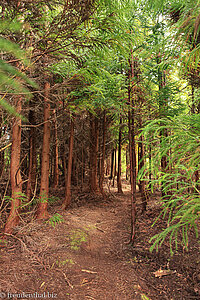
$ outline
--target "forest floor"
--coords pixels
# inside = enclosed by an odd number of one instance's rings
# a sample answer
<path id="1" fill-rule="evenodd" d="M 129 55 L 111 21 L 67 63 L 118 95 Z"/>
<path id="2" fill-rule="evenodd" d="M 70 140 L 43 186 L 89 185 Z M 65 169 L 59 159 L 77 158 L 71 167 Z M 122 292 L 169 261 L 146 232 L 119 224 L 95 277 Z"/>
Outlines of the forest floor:
<path id="1" fill-rule="evenodd" d="M 171 257 L 169 251 L 169 246 L 167 240 L 163 245 L 162 249 L 158 252 L 149 253 L 149 238 L 159 231 L 162 226 L 166 225 L 166 221 L 160 221 L 153 227 L 151 226 L 160 211 L 158 197 L 152 196 L 149 202 L 147 212 L 141 216 L 140 207 L 140 198 L 138 192 L 138 210 L 137 233 L 134 247 L 129 244 L 130 234 L 130 185 L 124 184 L 124 195 L 116 194 L 116 189 L 111 189 L 106 199 L 101 196 L 92 196 L 83 192 L 73 193 L 74 199 L 72 207 L 66 211 L 61 210 L 59 201 L 51 204 L 49 210 L 51 215 L 60 214 L 63 220 L 57 215 L 58 224 L 48 221 L 42 223 L 37 221 L 21 224 L 13 235 L 8 237 L 6 242 L 1 240 L 0 247 L 0 298 L 9 299 L 50 298 L 61 300 L 73 299 L 82 300 L 124 300 L 128 299 L 153 300 L 159 299 L 176 300 L 200 299 L 200 268 L 199 245 L 192 234 L 189 252 L 182 248 Z M 53 193 L 62 199 L 63 191 Z"/>

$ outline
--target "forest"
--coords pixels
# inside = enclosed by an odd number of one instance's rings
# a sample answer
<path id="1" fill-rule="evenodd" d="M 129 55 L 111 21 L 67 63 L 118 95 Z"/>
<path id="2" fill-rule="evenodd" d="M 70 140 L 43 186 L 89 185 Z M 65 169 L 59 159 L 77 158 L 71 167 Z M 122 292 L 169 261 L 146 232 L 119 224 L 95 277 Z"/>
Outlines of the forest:
<path id="1" fill-rule="evenodd" d="M 64 299 L 117 300 L 135 299 L 148 300 L 160 299 L 175 300 L 200 299 L 200 257 L 199 252 L 200 186 L 200 5 L 198 0 L 1 0 L 0 6 L 0 207 L 0 298 L 7 299 L 48 298 Z"/>

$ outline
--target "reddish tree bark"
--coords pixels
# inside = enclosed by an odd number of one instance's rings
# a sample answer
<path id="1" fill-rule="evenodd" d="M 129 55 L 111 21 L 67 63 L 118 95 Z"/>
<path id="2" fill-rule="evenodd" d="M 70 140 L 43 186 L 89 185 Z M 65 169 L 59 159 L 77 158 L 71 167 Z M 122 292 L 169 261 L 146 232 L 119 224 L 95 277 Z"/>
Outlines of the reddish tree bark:
<path id="1" fill-rule="evenodd" d="M 44 118 L 43 139 L 42 155 L 41 174 L 41 179 L 40 194 L 39 199 L 40 201 L 36 213 L 37 219 L 44 219 L 48 217 L 48 213 L 47 209 L 48 205 L 49 183 L 49 171 L 50 141 L 50 123 L 49 119 L 50 115 L 50 106 L 49 99 L 50 83 L 46 81 L 44 88 Z"/>
<path id="2" fill-rule="evenodd" d="M 119 135 L 118 142 L 118 166 L 117 179 L 117 183 L 118 193 L 123 194 L 122 188 L 121 177 L 121 151 L 122 135 L 121 126 L 122 122 L 122 118 L 120 117 Z"/>
<path id="3" fill-rule="evenodd" d="M 54 118 L 54 136 L 55 140 L 54 151 L 54 170 L 53 183 L 53 187 L 56 188 L 57 188 L 59 181 L 59 173 L 58 162 L 59 158 L 58 149 L 58 139 L 57 124 L 56 115 L 56 111 L 54 108 L 53 112 Z"/>
<path id="4" fill-rule="evenodd" d="M 29 113 L 29 122 L 32 126 L 30 127 L 29 144 L 29 169 L 27 186 L 26 193 L 27 197 L 27 201 L 30 201 L 32 196 L 33 196 L 33 192 L 35 188 L 36 178 L 37 159 L 36 152 L 36 128 L 34 127 L 35 123 L 35 114 L 33 110 L 31 109 Z"/>
<path id="5" fill-rule="evenodd" d="M 114 155 L 115 149 L 112 149 L 111 158 L 111 166 L 110 175 L 109 179 L 112 180 L 113 179 L 114 167 Z"/>
<path id="6" fill-rule="evenodd" d="M 102 151 L 102 155 L 100 163 L 101 166 L 100 179 L 99 185 L 101 193 L 104 194 L 103 187 L 104 178 L 105 168 L 104 164 L 105 160 L 105 155 L 106 139 L 106 114 L 104 110 L 103 119 L 103 134 Z"/>
<path id="7" fill-rule="evenodd" d="M 140 137 L 140 141 L 138 145 L 138 173 L 144 166 L 144 143 L 143 136 L 141 133 Z M 139 183 L 139 188 L 141 196 L 142 206 L 142 212 L 146 211 L 147 203 L 147 197 L 145 191 L 145 182 L 142 180 L 140 180 Z M 142 128 L 142 124 L 141 115 L 139 118 L 139 122 L 140 128 Z"/>
<path id="8" fill-rule="evenodd" d="M 106 175 L 107 177 L 110 173 L 110 158 L 106 159 Z"/>
<path id="9" fill-rule="evenodd" d="M 77 154 L 75 153 L 73 154 L 72 165 L 72 182 L 74 186 L 77 186 L 78 185 L 78 181 L 77 174 L 78 173 L 77 170 L 77 159 L 78 161 L 77 156 Z"/>
<path id="10" fill-rule="evenodd" d="M 114 151 L 114 163 L 113 178 L 113 183 L 112 185 L 114 188 L 115 184 L 115 178 L 117 174 L 117 152 L 115 148 Z"/>
<path id="11" fill-rule="evenodd" d="M 134 128 L 133 130 L 134 122 L 133 117 L 131 113 L 129 113 L 129 133 L 130 153 L 130 172 L 131 192 L 131 240 L 133 243 L 135 236 L 135 232 L 136 214 L 136 158 L 135 147 Z"/>
<path id="12" fill-rule="evenodd" d="M 90 169 L 89 180 L 90 192 L 94 193 L 98 193 L 98 189 L 97 172 L 98 154 L 98 142 L 99 134 L 98 121 L 97 117 L 96 117 L 90 113 Z"/>
<path id="13" fill-rule="evenodd" d="M 128 147 L 126 147 L 126 179 L 127 181 L 129 177 L 129 173 L 130 165 L 129 161 L 130 155 L 129 157 Z"/>
<path id="14" fill-rule="evenodd" d="M 65 177 L 65 198 L 63 202 L 62 208 L 65 209 L 71 204 L 71 182 L 72 168 L 73 152 L 74 134 L 74 120 L 72 116 L 70 127 L 70 132 L 69 149 L 68 162 L 67 173 Z"/>
<path id="15" fill-rule="evenodd" d="M 10 213 L 5 226 L 4 231 L 6 233 L 12 233 L 14 227 L 19 224 L 19 216 L 21 201 L 20 197 L 22 192 L 22 180 L 20 170 L 20 164 L 21 142 L 21 119 L 17 118 L 14 118 L 13 122 L 12 133 L 12 141 L 11 156 L 10 173 L 11 185 L 12 193 L 11 197 L 12 197 Z M 16 97 L 16 105 L 15 105 L 17 113 L 21 113 L 22 102 L 22 98 L 18 97 L 17 99 Z"/>
<path id="16" fill-rule="evenodd" d="M 81 149 L 81 191 L 82 189 L 84 184 L 85 170 L 85 158 L 83 144 L 82 142 Z"/>
<path id="17" fill-rule="evenodd" d="M 132 84 L 131 82 L 134 75 L 134 70 L 133 57 L 131 57 L 129 75 L 129 83 L 128 94 L 129 110 L 128 115 L 129 135 L 129 145 L 130 165 L 130 172 L 131 192 L 131 242 L 133 243 L 134 241 L 136 230 L 135 226 L 136 222 L 136 159 L 135 138 L 135 124 L 134 120 L 135 116 L 135 105 L 133 96 L 131 92 L 132 88 Z"/>

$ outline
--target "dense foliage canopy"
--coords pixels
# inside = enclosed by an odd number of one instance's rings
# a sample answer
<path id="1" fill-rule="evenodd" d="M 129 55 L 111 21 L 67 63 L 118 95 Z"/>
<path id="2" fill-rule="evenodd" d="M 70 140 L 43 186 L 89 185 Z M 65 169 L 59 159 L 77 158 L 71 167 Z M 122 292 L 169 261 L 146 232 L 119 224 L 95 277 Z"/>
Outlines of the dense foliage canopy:
<path id="1" fill-rule="evenodd" d="M 17 195 L 10 192 L 11 203 L 16 198 L 21 201 L 13 209 L 20 208 L 16 215 L 10 215 L 11 221 L 28 205 L 30 210 L 34 202 L 48 202 L 48 190 L 43 187 L 39 194 L 37 183 L 38 178 L 45 180 L 42 162 L 45 144 L 44 139 L 49 134 L 50 147 L 45 150 L 50 160 L 51 168 L 46 170 L 51 186 L 65 185 L 66 190 L 70 190 L 72 168 L 72 183 L 81 184 L 88 182 L 92 192 L 98 191 L 98 176 L 101 192 L 105 168 L 111 154 L 118 147 L 119 160 L 118 181 L 120 185 L 121 167 L 120 155 L 121 149 L 127 149 L 131 180 L 132 194 L 136 193 L 136 180 L 142 194 L 146 191 L 150 194 L 157 190 L 161 193 L 160 199 L 164 217 L 168 217 L 168 227 L 152 238 L 153 244 L 151 249 L 161 246 L 166 237 L 170 239 L 171 253 L 174 245 L 178 245 L 179 233 L 182 233 L 182 242 L 187 248 L 189 232 L 194 229 L 197 237 L 200 207 L 199 150 L 199 138 L 200 134 L 199 117 L 200 110 L 199 95 L 200 80 L 199 73 L 200 66 L 199 55 L 200 28 L 199 1 L 162 0 L 134 1 L 107 0 L 103 1 L 87 0 L 32 1 L 28 0 L 16 1 L 3 0 L 0 5 L 1 20 L 0 25 L 0 44 L 1 56 L 0 60 L 1 126 L 0 152 L 1 178 L 2 182 L 9 179 L 10 161 L 14 162 L 13 149 L 9 153 L 10 135 L 15 139 L 14 125 L 18 117 L 22 118 L 22 125 L 18 124 L 22 133 L 17 136 L 23 141 L 17 145 L 19 152 L 13 182 L 11 177 L 11 190 L 23 184 Z M 7 222 L 5 213 L 8 204 L 4 204 L 8 191 L 4 188 L 1 197 L 2 223 Z M 134 228 L 136 198 L 132 197 L 132 219 Z M 31 183 L 31 197 L 27 197 L 27 181 Z M 49 124 L 45 132 L 42 139 L 42 124 Z M 15 182 L 21 168 L 23 180 Z M 144 210 L 149 208 L 144 197 L 143 204 Z M 49 112 L 45 113 L 45 107 L 49 107 Z M 50 124 L 53 135 L 52 139 L 50 132 Z M 59 173 L 62 179 L 58 180 Z"/>

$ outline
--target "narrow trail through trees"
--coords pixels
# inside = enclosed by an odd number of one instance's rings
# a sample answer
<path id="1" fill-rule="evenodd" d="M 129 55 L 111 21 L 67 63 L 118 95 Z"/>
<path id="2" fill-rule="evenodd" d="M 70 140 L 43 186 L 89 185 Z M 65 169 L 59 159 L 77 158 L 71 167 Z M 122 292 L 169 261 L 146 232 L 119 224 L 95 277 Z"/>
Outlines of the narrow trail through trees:
<path id="1" fill-rule="evenodd" d="M 126 205 L 130 199 L 130 194 L 127 196 L 118 196 L 114 202 L 94 203 L 82 207 L 66 213 L 65 219 L 68 219 L 69 233 L 69 250 L 68 254 L 71 261 L 71 269 L 69 275 L 69 280 L 73 287 L 70 292 L 70 299 L 140 299 L 141 290 L 138 290 L 138 278 L 135 273 L 134 269 L 130 268 L 130 263 L 126 252 L 128 238 L 130 234 L 127 227 L 130 217 L 126 208 L 126 220 L 124 220 L 124 212 L 122 212 L 122 206 Z M 60 261 L 64 261 L 66 254 L 61 251 Z"/>
<path id="2" fill-rule="evenodd" d="M 6 293 L 37 293 L 41 295 L 54 295 L 54 298 L 61 300 L 80 300 L 89 299 L 94 300 L 159 299 L 172 299 L 175 294 L 177 299 L 193 299 L 192 290 L 185 294 L 186 289 L 189 290 L 185 283 L 187 278 L 180 274 L 176 266 L 177 271 L 161 278 L 155 278 L 153 271 L 163 268 L 168 261 L 164 255 L 150 254 L 148 247 L 149 234 L 147 232 L 151 225 L 151 217 L 146 216 L 140 217 L 135 249 L 130 246 L 130 228 L 131 200 L 130 187 L 126 186 L 122 195 L 113 192 L 113 197 L 103 199 L 100 195 L 93 198 L 89 195 L 77 194 L 81 202 L 63 213 L 59 205 L 50 207 L 50 214 L 60 213 L 64 219 L 53 227 L 49 221 L 39 221 L 17 228 L 17 234 L 9 237 L 6 247 L 1 247 L 1 255 L 0 259 L 3 271 L 0 275 L 0 290 Z M 148 214 L 151 215 L 151 207 Z M 185 284 L 185 292 L 183 289 Z"/>
<path id="3" fill-rule="evenodd" d="M 16 258 L 10 268 L 10 273 L 5 267 L 5 271 L 0 276 L 0 282 L 2 289 L 5 278 L 8 283 L 9 290 L 3 289 L 6 292 L 21 292 L 32 293 L 36 292 L 41 294 L 44 292 L 57 294 L 57 299 L 75 299 L 79 300 L 86 299 L 141 299 L 141 295 L 143 290 L 138 281 L 138 277 L 133 269 L 130 265 L 127 249 L 130 232 L 130 227 L 127 229 L 130 218 L 127 205 L 130 201 L 130 193 L 114 197 L 114 201 L 92 202 L 80 207 L 71 209 L 63 213 L 63 222 L 52 228 L 48 223 L 44 224 L 38 223 L 34 227 L 22 229 L 21 233 L 17 235 L 19 240 L 16 239 L 15 252 L 13 247 L 9 250 L 10 254 L 9 256 L 5 254 L 5 264 L 7 264 L 9 259 Z M 122 207 L 126 206 L 125 213 Z M 22 241 L 20 237 L 23 233 Z M 25 229 L 26 235 L 23 234 Z"/>

